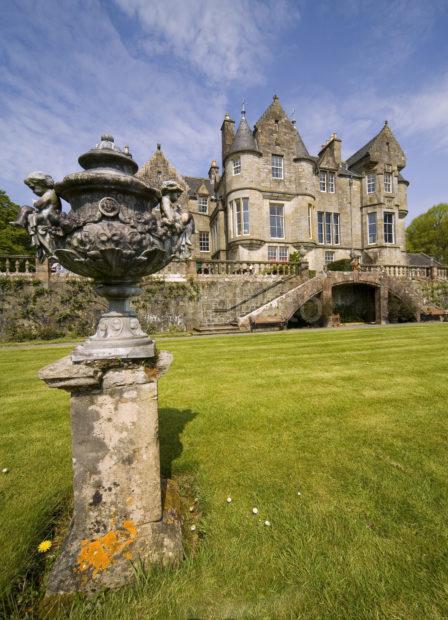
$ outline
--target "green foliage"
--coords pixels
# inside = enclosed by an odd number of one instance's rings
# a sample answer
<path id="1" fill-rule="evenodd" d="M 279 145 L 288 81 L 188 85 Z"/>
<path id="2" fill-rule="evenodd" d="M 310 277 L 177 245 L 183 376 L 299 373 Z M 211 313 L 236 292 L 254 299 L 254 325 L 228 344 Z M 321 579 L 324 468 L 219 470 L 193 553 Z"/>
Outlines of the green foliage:
<path id="1" fill-rule="evenodd" d="M 416 320 L 416 315 L 417 309 L 415 305 L 410 302 L 406 302 L 391 294 L 390 293 L 388 303 L 388 319 L 390 323 L 399 323 L 412 322 Z"/>
<path id="2" fill-rule="evenodd" d="M 340 259 L 335 261 L 334 261 L 327 264 L 327 270 L 332 271 L 352 271 L 351 264 L 351 260 L 349 259 Z"/>
<path id="3" fill-rule="evenodd" d="M 186 515 L 185 530 L 196 523 L 195 552 L 187 545 L 185 559 L 174 569 L 149 570 L 132 586 L 86 598 L 74 596 L 68 608 L 46 615 L 40 613 L 39 602 L 45 587 L 45 575 L 61 548 L 61 514 L 68 516 L 72 477 L 68 393 L 49 388 L 36 377 L 38 369 L 69 353 L 70 348 L 0 351 L 1 421 L 0 463 L 10 471 L 1 477 L 0 530 L 0 589 L 15 590 L 0 618 L 69 620 L 257 618 L 441 620 L 448 617 L 446 586 L 448 535 L 448 469 L 446 397 L 448 324 L 350 330 L 309 330 L 277 334 L 171 340 L 157 345 L 171 349 L 175 360 L 168 374 L 159 380 L 159 412 L 162 473 L 182 483 L 186 476 L 192 478 L 199 499 L 194 512 Z M 49 554 L 38 555 L 36 546 L 46 537 L 55 542 Z"/>
<path id="4" fill-rule="evenodd" d="M 444 264 L 448 264 L 448 203 L 441 203 L 432 207 L 425 213 L 415 218 L 408 227 L 406 231 L 407 235 L 407 250 L 410 252 L 422 252 L 434 258 Z"/>
<path id="5" fill-rule="evenodd" d="M 16 220 L 19 210 L 19 206 L 12 202 L 4 191 L 0 189 L 0 255 L 21 255 L 34 255 L 35 251 L 31 246 L 30 242 L 30 238 L 27 232 L 22 228 L 13 226 L 8 222 Z"/>

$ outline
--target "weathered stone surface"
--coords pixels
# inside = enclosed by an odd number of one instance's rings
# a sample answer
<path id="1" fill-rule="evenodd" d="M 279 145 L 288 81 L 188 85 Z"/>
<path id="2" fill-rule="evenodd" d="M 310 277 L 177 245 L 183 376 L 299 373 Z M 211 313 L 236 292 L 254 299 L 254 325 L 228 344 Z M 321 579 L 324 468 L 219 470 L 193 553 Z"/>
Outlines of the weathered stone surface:
<path id="1" fill-rule="evenodd" d="M 171 480 L 164 481 L 164 496 L 163 517 L 160 521 L 136 525 L 129 521 L 116 522 L 107 532 L 87 540 L 82 540 L 80 545 L 70 537 L 67 541 L 61 555 L 56 562 L 50 577 L 47 589 L 47 596 L 82 591 L 87 594 L 91 594 L 103 588 L 117 588 L 134 580 L 136 576 L 135 566 L 147 569 L 152 565 L 166 566 L 178 564 L 182 560 L 183 554 L 180 502 L 177 486 Z"/>
<path id="2" fill-rule="evenodd" d="M 101 383 L 103 373 L 99 368 L 85 364 L 73 364 L 69 355 L 41 369 L 38 374 L 39 378 L 46 382 L 51 387 L 65 389 L 69 391 L 82 387 L 97 386 Z"/>
<path id="3" fill-rule="evenodd" d="M 94 365 L 73 363 L 69 356 L 43 369 L 39 374 L 50 386 L 63 388 L 72 392 L 71 405 L 74 487 L 74 511 L 70 534 L 49 578 L 47 591 L 53 594 L 80 590 L 90 592 L 106 587 L 117 587 L 128 582 L 133 574 L 132 562 L 165 564 L 179 561 L 182 554 L 180 525 L 171 504 L 166 516 L 162 520 L 162 502 L 158 429 L 157 378 L 160 372 L 165 372 L 171 361 L 171 354 L 164 351 L 152 365 L 125 364 L 109 367 L 104 363 Z"/>

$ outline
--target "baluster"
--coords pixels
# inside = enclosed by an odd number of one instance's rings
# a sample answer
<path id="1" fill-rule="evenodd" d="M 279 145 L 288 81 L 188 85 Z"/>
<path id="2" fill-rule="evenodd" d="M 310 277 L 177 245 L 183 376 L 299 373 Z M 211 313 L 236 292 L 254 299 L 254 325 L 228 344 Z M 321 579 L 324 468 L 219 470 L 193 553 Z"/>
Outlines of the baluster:
<path id="1" fill-rule="evenodd" d="M 8 275 L 10 272 L 10 261 L 8 257 L 5 262 L 5 270 Z"/>
<path id="2" fill-rule="evenodd" d="M 29 262 L 28 257 L 25 261 L 25 273 L 28 274 L 29 272 Z"/>
<path id="3" fill-rule="evenodd" d="M 20 263 L 19 259 L 16 259 L 15 262 L 15 272 L 13 273 L 20 273 Z"/>

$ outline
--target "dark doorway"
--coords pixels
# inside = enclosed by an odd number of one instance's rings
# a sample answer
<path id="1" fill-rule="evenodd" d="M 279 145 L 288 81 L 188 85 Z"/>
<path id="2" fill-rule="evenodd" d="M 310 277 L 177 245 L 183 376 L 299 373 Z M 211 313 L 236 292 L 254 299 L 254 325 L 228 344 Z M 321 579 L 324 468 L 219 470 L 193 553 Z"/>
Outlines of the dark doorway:
<path id="1" fill-rule="evenodd" d="M 371 323 L 375 322 L 375 287 L 364 284 L 341 284 L 332 288 L 333 314 L 339 314 L 341 323 L 354 322 L 358 322 Z"/>

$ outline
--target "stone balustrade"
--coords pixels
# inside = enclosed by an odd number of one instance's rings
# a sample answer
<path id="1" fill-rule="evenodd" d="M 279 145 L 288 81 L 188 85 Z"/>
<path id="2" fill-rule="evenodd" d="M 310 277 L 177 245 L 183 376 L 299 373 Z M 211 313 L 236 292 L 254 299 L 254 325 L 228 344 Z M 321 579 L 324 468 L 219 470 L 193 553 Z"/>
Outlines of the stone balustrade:
<path id="1" fill-rule="evenodd" d="M 163 278 L 177 276 L 183 279 L 200 276 L 280 276 L 305 275 L 308 267 L 307 263 L 302 264 L 287 262 L 257 261 L 208 260 L 193 259 L 185 261 L 173 261 L 156 275 L 151 277 Z M 39 264 L 34 256 L 20 255 L 0 256 L 0 275 L 11 277 L 18 277 L 22 276 L 40 279 L 60 280 L 69 277 L 80 277 L 69 272 L 56 269 L 49 269 L 47 263 Z M 448 280 L 448 267 L 432 266 L 427 267 L 404 265 L 362 265 L 362 272 L 382 272 L 392 277 L 408 279 Z"/>
<path id="2" fill-rule="evenodd" d="M 12 277 L 23 276 L 34 276 L 36 269 L 36 259 L 34 256 L 18 255 L 9 255 L 7 256 L 0 256 L 0 275 L 4 275 Z"/>
<path id="3" fill-rule="evenodd" d="M 448 279 L 448 267 L 431 266 L 425 267 L 421 266 L 403 265 L 362 265 L 362 271 L 369 272 L 382 272 L 392 277 L 411 279 L 446 280 Z"/>

